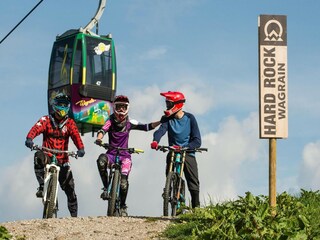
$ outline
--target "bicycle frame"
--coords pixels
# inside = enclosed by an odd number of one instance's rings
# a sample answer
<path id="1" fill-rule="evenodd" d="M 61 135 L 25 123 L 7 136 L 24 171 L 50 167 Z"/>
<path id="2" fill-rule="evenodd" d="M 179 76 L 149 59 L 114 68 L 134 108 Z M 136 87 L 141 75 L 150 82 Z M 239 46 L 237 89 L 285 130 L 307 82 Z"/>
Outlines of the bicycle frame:
<path id="1" fill-rule="evenodd" d="M 173 152 L 175 151 L 171 150 L 171 159 L 169 167 L 169 171 L 177 173 L 179 176 L 179 180 L 178 189 L 176 197 L 176 199 L 178 202 L 178 209 L 180 206 L 180 202 L 184 202 L 185 200 L 185 196 L 181 195 L 181 187 L 183 179 L 183 174 L 185 161 L 186 151 L 182 151 L 182 153 L 178 152 Z"/>
<path id="2" fill-rule="evenodd" d="M 119 159 L 120 159 L 118 151 L 117 154 L 115 158 L 115 163 L 112 164 L 108 166 L 109 172 L 110 170 L 108 185 L 108 189 L 107 187 L 108 193 L 110 193 L 111 189 L 112 182 L 114 173 L 117 169 L 118 170 L 121 172 L 121 164 Z"/>
<path id="3" fill-rule="evenodd" d="M 63 151 L 55 149 L 50 149 L 45 147 L 41 147 L 37 145 L 32 147 L 32 150 L 36 150 L 41 151 L 46 154 L 50 153 L 53 155 L 48 157 L 51 163 L 47 163 L 45 167 L 44 180 L 44 184 L 42 201 L 44 206 L 43 213 L 43 218 L 56 218 L 58 210 L 58 191 L 60 167 L 57 162 L 56 154 L 63 153 L 73 157 L 77 158 L 77 153 L 72 151 Z"/>
<path id="4" fill-rule="evenodd" d="M 109 196 L 111 196 L 110 201 L 111 201 L 108 205 L 108 216 L 119 216 L 120 214 L 120 188 L 121 170 L 121 166 L 119 154 L 119 151 L 117 151 L 117 154 L 115 158 L 115 163 L 113 164 L 108 167 L 109 171 L 109 178 L 107 190 Z M 113 200 L 112 195 L 114 195 L 115 193 L 115 200 Z"/>
<path id="5" fill-rule="evenodd" d="M 171 206 L 171 216 L 176 216 L 177 210 L 181 208 L 181 204 L 185 203 L 185 198 L 184 194 L 181 194 L 181 191 L 185 192 L 184 186 L 183 181 L 184 183 L 183 176 L 183 172 L 185 156 L 185 152 L 179 153 L 181 152 L 176 152 L 170 148 L 170 161 L 168 169 L 167 168 L 166 183 L 164 188 L 163 199 L 164 203 L 163 204 L 163 215 L 168 217 L 169 213 L 168 208 L 169 202 Z M 181 188 L 183 183 L 183 189 Z M 164 151 L 164 149 L 161 150 Z"/>
<path id="6" fill-rule="evenodd" d="M 50 182 L 50 181 L 53 177 L 53 174 L 56 174 L 57 178 L 58 179 L 59 179 L 60 167 L 55 164 L 57 164 L 55 155 L 53 155 L 51 159 L 51 163 L 50 164 L 46 164 L 45 168 L 43 196 L 42 201 L 44 205 L 48 200 L 47 196 L 48 194 L 48 189 Z M 58 207 L 57 200 L 58 202 L 58 187 L 59 183 L 60 182 L 56 181 L 52 183 L 54 184 L 53 189 L 55 189 L 54 196 L 55 194 L 53 206 L 54 205 L 55 206 L 54 213 L 55 217 L 57 217 Z"/>
<path id="7" fill-rule="evenodd" d="M 111 149 L 116 149 L 115 163 L 112 164 L 108 166 L 109 171 L 108 184 L 107 190 L 108 194 L 110 197 L 108 200 L 108 208 L 107 215 L 110 216 L 120 216 L 120 183 L 121 173 L 120 152 L 122 151 L 126 151 L 130 153 L 130 154 L 135 153 L 143 153 L 144 151 L 140 149 L 130 148 L 126 148 L 116 147 L 111 145 L 107 143 L 102 143 L 97 145 L 105 148 L 106 150 Z"/>
<path id="8" fill-rule="evenodd" d="M 159 146 L 158 149 L 164 152 L 169 151 L 171 152 L 167 175 L 166 176 L 166 182 L 163 195 L 163 215 L 168 217 L 168 204 L 171 203 L 171 216 L 176 216 L 177 212 L 181 207 L 181 204 L 185 203 L 185 187 L 183 174 L 184 172 L 184 166 L 187 152 L 196 152 L 207 151 L 207 148 L 195 148 L 197 149 L 182 148 L 178 151 L 171 146 Z"/>

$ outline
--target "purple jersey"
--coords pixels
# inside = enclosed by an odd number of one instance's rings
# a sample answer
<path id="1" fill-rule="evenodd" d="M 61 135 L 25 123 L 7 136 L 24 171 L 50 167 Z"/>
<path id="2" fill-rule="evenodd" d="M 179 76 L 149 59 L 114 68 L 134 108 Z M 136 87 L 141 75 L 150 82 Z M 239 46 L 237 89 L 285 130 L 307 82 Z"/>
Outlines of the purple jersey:
<path id="1" fill-rule="evenodd" d="M 153 129 L 151 125 L 151 123 L 147 124 L 141 124 L 134 120 L 129 120 L 127 119 L 124 124 L 122 122 L 121 125 L 116 122 L 113 115 L 111 115 L 99 132 L 103 133 L 104 135 L 108 133 L 109 140 L 109 144 L 116 147 L 127 148 L 128 148 L 129 134 L 131 130 L 135 130 L 148 131 Z M 125 151 L 121 151 L 120 154 L 121 157 L 125 157 L 131 159 L 131 154 Z M 109 154 L 115 155 L 116 154 L 116 150 L 114 149 L 110 149 L 106 152 Z"/>

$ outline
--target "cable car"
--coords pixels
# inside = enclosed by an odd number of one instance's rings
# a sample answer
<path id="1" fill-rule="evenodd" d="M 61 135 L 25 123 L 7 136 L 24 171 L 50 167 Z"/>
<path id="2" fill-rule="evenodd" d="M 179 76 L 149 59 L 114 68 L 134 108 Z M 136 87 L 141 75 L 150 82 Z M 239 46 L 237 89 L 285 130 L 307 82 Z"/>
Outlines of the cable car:
<path id="1" fill-rule="evenodd" d="M 92 27 L 97 25 L 105 6 L 106 0 L 100 0 L 100 4 L 95 16 L 85 28 L 75 29 L 69 30 L 57 37 L 53 45 L 50 62 L 48 81 L 48 109 L 51 113 L 51 101 L 57 94 L 63 92 L 71 97 L 71 103 L 69 116 L 74 119 L 82 135 L 88 132 L 96 132 L 105 122 L 111 114 L 112 109 L 111 103 L 116 93 L 117 80 L 116 63 L 115 46 L 111 34 L 104 36 L 91 32 Z"/>

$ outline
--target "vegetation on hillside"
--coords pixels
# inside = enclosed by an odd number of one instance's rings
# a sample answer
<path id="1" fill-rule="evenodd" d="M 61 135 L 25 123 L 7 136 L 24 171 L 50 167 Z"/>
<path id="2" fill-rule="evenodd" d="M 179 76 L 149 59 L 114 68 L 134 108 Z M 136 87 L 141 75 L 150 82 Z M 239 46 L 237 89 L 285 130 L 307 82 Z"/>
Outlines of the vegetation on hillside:
<path id="1" fill-rule="evenodd" d="M 176 220 L 174 224 L 169 225 L 163 235 L 168 238 L 177 240 L 181 239 L 185 240 L 190 239 L 194 240 L 199 239 L 217 239 L 221 240 L 228 239 L 268 239 L 273 240 L 292 239 L 320 239 L 320 195 L 319 191 L 314 192 L 302 190 L 298 196 L 291 196 L 285 192 L 277 196 L 277 201 L 276 214 L 272 216 L 269 204 L 269 197 L 263 196 L 254 196 L 249 192 L 245 193 L 245 197 L 239 197 L 238 200 L 215 204 L 211 204 L 203 208 L 196 209 L 188 213 L 179 216 Z"/>
<path id="2" fill-rule="evenodd" d="M 277 200 L 276 215 L 271 214 L 271 210 L 269 206 L 269 198 L 262 195 L 258 196 L 254 196 L 248 191 L 244 197 L 239 197 L 238 200 L 215 204 L 210 204 L 203 208 L 198 208 L 189 212 L 180 215 L 169 226 L 162 235 L 168 239 L 181 240 L 215 239 L 224 240 L 250 239 L 277 240 L 315 240 L 320 239 L 320 191 L 309 191 L 301 190 L 300 194 L 296 196 L 291 196 L 285 192 L 277 196 Z M 0 239 L 12 239 L 12 237 L 4 226 L 0 226 Z M 21 240 L 26 238 L 20 237 Z"/>
<path id="3" fill-rule="evenodd" d="M 2 226 L 0 226 L 0 239 L 3 240 L 7 240 L 11 239 L 12 236 L 11 236 L 6 228 Z"/>

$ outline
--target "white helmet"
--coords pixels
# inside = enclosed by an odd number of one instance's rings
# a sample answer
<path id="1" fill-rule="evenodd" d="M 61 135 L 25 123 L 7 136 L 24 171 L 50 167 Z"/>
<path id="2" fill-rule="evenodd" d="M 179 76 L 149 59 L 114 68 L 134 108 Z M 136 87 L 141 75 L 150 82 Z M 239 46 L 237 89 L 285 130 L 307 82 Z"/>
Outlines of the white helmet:
<path id="1" fill-rule="evenodd" d="M 113 107 L 114 113 L 116 117 L 117 121 L 121 122 L 127 117 L 129 109 L 129 101 L 128 97 L 123 95 L 118 95 L 120 96 L 116 96 L 113 102 Z"/>

